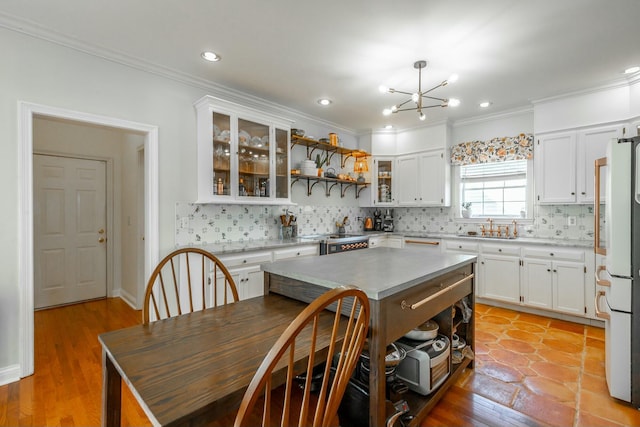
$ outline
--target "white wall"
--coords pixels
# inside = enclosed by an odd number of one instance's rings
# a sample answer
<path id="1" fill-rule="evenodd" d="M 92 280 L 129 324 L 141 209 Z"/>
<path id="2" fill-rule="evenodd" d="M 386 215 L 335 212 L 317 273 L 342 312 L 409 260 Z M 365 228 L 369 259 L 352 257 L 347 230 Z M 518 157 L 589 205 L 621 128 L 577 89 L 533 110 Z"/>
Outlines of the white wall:
<path id="1" fill-rule="evenodd" d="M 630 86 L 626 84 L 620 84 L 614 86 L 592 90 L 565 97 L 539 101 L 534 103 L 534 127 L 536 134 L 560 130 L 577 128 L 587 126 L 604 124 L 629 119 L 632 115 L 630 109 L 632 104 L 631 95 L 632 91 Z"/>
<path id="2" fill-rule="evenodd" d="M 516 136 L 521 133 L 534 133 L 534 124 L 533 109 L 529 108 L 508 113 L 484 116 L 468 120 L 457 121 L 452 127 L 451 145 L 477 140 L 486 141 L 496 137 L 503 137 Z"/>
<path id="3" fill-rule="evenodd" d="M 99 58 L 79 51 L 23 34 L 0 28 L 0 48 L 4 61 L 0 69 L 0 171 L 0 196 L 6 208 L 0 211 L 0 234 L 3 238 L 0 251 L 0 326 L 0 384 L 5 370 L 15 368 L 19 363 L 20 296 L 18 278 L 19 255 L 18 182 L 19 175 L 18 102 L 23 101 L 42 105 L 126 120 L 147 125 L 158 126 L 159 186 L 159 243 L 161 253 L 166 253 L 173 247 L 175 235 L 175 201 L 192 201 L 196 199 L 196 127 L 193 103 L 204 95 L 211 95 L 242 103 L 246 98 L 241 94 L 195 81 L 188 83 Z M 295 127 L 306 127 L 309 134 L 319 137 L 330 132 L 339 132 L 346 147 L 356 148 L 356 137 L 350 132 L 296 113 L 290 112 Z M 279 115 L 286 115 L 282 108 L 256 98 L 249 98 L 253 104 Z M 294 191 L 294 200 L 307 201 L 300 191 L 298 187 Z M 326 204 L 327 198 L 315 193 L 313 198 Z M 340 197 L 333 196 L 332 204 L 348 202 Z"/>

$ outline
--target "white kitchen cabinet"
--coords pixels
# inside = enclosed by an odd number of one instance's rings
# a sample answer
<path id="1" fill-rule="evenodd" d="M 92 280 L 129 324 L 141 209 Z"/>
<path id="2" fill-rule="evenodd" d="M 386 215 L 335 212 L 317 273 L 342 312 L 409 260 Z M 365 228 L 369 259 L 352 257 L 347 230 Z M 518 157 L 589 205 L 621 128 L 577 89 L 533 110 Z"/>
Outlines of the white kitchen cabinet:
<path id="1" fill-rule="evenodd" d="M 290 204 L 290 158 L 289 137 L 291 121 L 209 96 L 205 96 L 195 103 L 197 118 L 197 173 L 198 203 L 203 203 Z"/>
<path id="2" fill-rule="evenodd" d="M 450 167 L 444 155 L 444 150 L 432 150 L 398 157 L 396 169 L 396 186 L 397 202 L 399 206 L 450 206 Z"/>
<path id="3" fill-rule="evenodd" d="M 481 278 L 478 291 L 480 297 L 495 299 L 511 303 L 520 303 L 520 247 L 508 244 L 501 245 L 496 244 L 481 244 L 481 254 L 479 258 L 479 269 Z"/>
<path id="4" fill-rule="evenodd" d="M 523 304 L 553 310 L 583 317 L 587 312 L 585 301 L 586 277 L 587 268 L 585 262 L 585 252 L 581 250 L 546 248 L 523 247 Z"/>
<path id="5" fill-rule="evenodd" d="M 265 294 L 264 293 L 264 274 L 260 268 L 260 263 L 271 262 L 273 258 L 272 251 L 250 251 L 237 254 L 222 255 L 218 257 L 228 270 L 235 281 L 239 296 L 241 300 Z"/>
<path id="6" fill-rule="evenodd" d="M 576 132 L 566 132 L 538 137 L 535 146 L 534 161 L 535 167 L 537 202 L 542 203 L 576 203 Z"/>
<path id="7" fill-rule="evenodd" d="M 604 157 L 607 143 L 613 138 L 622 137 L 625 129 L 623 123 L 605 126 L 546 134 L 536 138 L 534 161 L 535 165 L 536 193 L 536 200 L 542 204 L 586 204 L 593 203 L 594 162 L 596 158 Z"/>
<path id="8" fill-rule="evenodd" d="M 395 198 L 395 189 L 394 185 L 395 168 L 396 161 L 395 157 L 375 157 L 372 162 L 373 167 L 372 178 L 372 182 L 371 201 L 373 206 L 394 206 L 396 203 Z"/>
<path id="9" fill-rule="evenodd" d="M 313 244 L 311 245 L 305 245 L 292 247 L 290 248 L 274 250 L 273 253 L 273 260 L 276 261 L 295 258 L 304 257 L 315 256 L 319 255 L 319 244 Z"/>
<path id="10" fill-rule="evenodd" d="M 380 235 L 376 236 L 371 236 L 369 239 L 369 248 L 384 247 L 402 248 L 404 244 L 404 238 L 400 236 L 390 235 Z"/>

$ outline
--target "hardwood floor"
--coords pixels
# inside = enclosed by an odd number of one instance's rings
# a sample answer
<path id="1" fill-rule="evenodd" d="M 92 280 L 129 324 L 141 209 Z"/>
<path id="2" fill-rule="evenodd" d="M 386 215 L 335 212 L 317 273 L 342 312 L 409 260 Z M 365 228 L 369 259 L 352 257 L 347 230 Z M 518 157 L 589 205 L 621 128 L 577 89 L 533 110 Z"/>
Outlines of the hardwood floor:
<path id="1" fill-rule="evenodd" d="M 476 369 L 466 371 L 421 425 L 425 427 L 438 426 L 607 426 L 640 425 L 640 412 L 609 397 L 604 380 L 604 337 L 601 329 L 485 306 L 476 306 Z M 35 374 L 18 382 L 0 387 L 0 426 L 91 426 L 100 424 L 101 410 L 101 349 L 96 336 L 100 333 L 141 323 L 141 314 L 119 299 L 114 298 L 35 312 Z M 125 385 L 123 389 L 122 424 L 126 426 L 150 425 L 148 420 Z"/>

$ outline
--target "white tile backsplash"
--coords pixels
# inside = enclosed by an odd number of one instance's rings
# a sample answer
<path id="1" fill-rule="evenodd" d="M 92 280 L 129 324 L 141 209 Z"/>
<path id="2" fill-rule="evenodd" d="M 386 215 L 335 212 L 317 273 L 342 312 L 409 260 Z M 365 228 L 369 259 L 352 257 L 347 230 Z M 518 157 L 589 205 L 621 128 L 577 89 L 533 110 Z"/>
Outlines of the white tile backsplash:
<path id="1" fill-rule="evenodd" d="M 297 217 L 298 235 L 325 234 L 338 231 L 335 222 L 349 216 L 346 232 L 350 233 L 362 231 L 362 221 L 358 221 L 357 217 L 373 216 L 374 209 L 346 206 L 312 206 L 306 205 L 288 206 L 222 205 L 207 205 L 184 202 L 177 202 L 176 207 L 176 245 L 217 243 L 269 239 L 279 239 L 280 225 L 279 216 L 287 210 Z M 533 221 L 523 221 L 518 230 L 521 236 L 549 239 L 592 240 L 594 232 L 593 205 L 539 205 L 535 207 Z M 397 208 L 393 208 L 395 230 L 399 232 L 410 232 L 460 234 L 469 231 L 479 231 L 481 225 L 470 222 L 460 222 L 454 219 L 454 208 L 417 208 L 413 207 Z M 576 226 L 568 226 L 568 217 L 576 217 Z M 188 225 L 184 224 L 184 217 Z M 510 220 L 503 223 L 510 224 Z"/>

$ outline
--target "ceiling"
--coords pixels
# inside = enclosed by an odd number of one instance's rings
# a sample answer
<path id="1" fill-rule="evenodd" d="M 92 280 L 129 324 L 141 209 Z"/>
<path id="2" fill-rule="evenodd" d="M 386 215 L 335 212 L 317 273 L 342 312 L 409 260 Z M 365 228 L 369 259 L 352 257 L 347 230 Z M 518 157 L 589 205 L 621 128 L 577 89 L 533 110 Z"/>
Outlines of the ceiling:
<path id="1" fill-rule="evenodd" d="M 243 92 L 353 130 L 378 129 L 389 123 L 400 130 L 446 119 L 452 121 L 531 106 L 532 101 L 636 78 L 623 75 L 622 70 L 640 63 L 640 24 L 640 1 L 636 0 L 396 0 L 324 0 L 320 2 L 293 0 L 193 0 L 187 1 L 147 0 L 120 0 L 98 1 L 76 0 L 3 0 L 0 4 L 0 25 L 51 39 L 93 53 L 174 75 Z M 423 74 L 423 88 L 434 86 L 457 72 L 459 81 L 431 93 L 437 97 L 461 99 L 460 107 L 427 109 L 427 121 L 419 122 L 416 112 L 401 112 L 385 118 L 382 109 L 405 100 L 404 95 L 379 93 L 378 86 L 384 85 L 409 92 L 417 91 L 418 73 L 412 64 L 421 58 L 429 62 Z M 223 56 L 219 63 L 205 62 L 199 55 L 209 49 Z M 334 103 L 322 108 L 316 100 L 328 96 Z M 480 109 L 477 104 L 486 99 L 492 103 L 488 109 Z"/>

